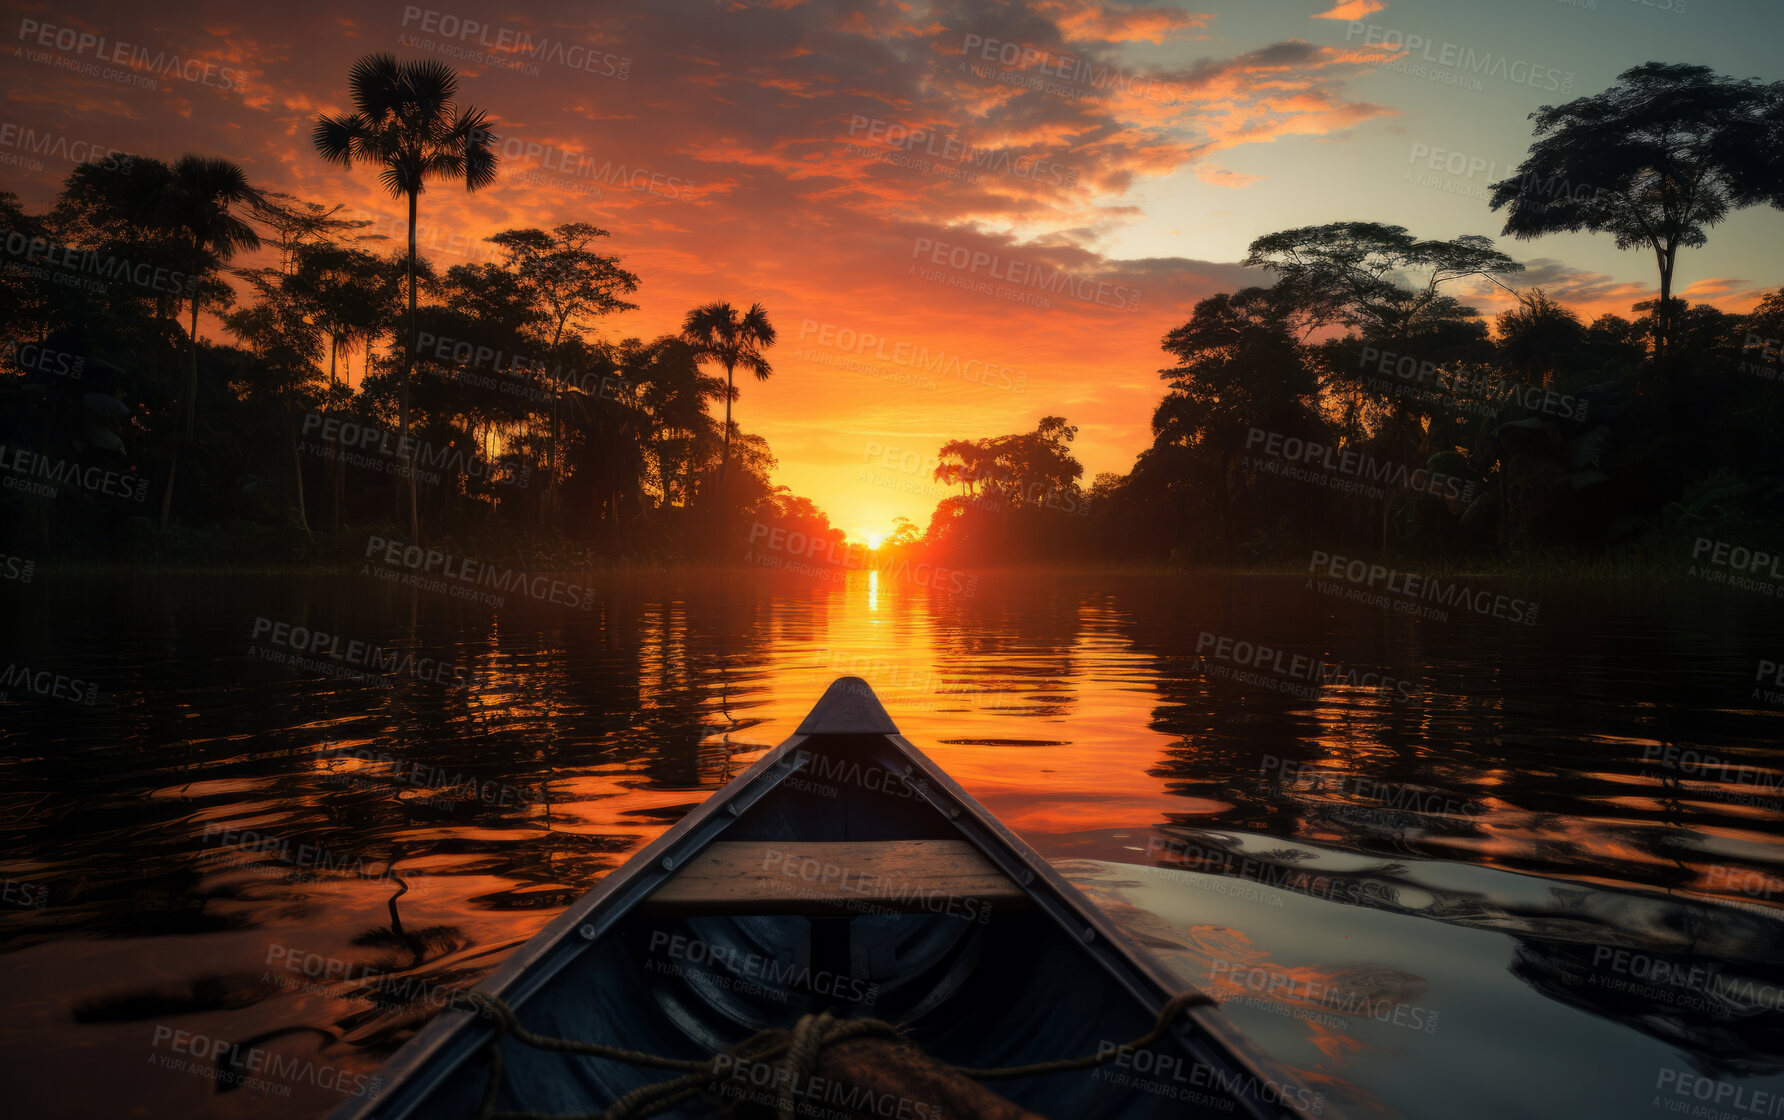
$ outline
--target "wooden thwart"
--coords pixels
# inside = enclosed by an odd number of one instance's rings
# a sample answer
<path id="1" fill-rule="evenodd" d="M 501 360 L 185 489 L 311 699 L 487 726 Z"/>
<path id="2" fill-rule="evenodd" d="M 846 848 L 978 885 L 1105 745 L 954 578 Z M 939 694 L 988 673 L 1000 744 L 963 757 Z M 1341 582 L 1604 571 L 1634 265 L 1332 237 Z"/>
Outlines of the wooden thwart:
<path id="1" fill-rule="evenodd" d="M 831 842 L 713 842 L 651 895 L 643 904 L 651 910 L 690 913 L 859 915 L 886 912 L 951 914 L 971 921 L 986 910 L 1030 906 L 1028 895 L 968 841 L 951 839 Z"/>

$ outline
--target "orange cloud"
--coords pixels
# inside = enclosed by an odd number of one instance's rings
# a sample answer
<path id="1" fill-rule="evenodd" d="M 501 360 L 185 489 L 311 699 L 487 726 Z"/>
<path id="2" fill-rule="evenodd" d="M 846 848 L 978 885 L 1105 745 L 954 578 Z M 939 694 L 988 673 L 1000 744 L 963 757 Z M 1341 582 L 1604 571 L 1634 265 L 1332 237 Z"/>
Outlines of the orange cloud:
<path id="1" fill-rule="evenodd" d="M 1384 0 L 1342 0 L 1328 11 L 1314 14 L 1311 18 L 1350 21 L 1360 20 L 1369 15 L 1382 10 L 1386 7 Z"/>

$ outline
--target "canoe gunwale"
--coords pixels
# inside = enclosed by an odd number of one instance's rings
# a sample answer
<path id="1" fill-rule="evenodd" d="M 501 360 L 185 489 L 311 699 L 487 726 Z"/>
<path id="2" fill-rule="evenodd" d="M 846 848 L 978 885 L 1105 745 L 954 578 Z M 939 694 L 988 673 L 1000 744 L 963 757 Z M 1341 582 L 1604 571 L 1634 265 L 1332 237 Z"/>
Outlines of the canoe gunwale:
<path id="1" fill-rule="evenodd" d="M 1087 952 L 1151 1014 L 1157 1015 L 1172 996 L 1196 989 L 1177 978 L 1129 938 L 1036 851 L 999 820 L 976 803 L 955 780 L 900 734 L 886 736 L 930 782 L 953 797 L 961 811 L 954 823 L 995 864 L 1028 892 L 1036 907 L 1055 919 L 1067 933 L 1083 942 Z M 1187 1009 L 1174 1032 L 1178 1043 L 1204 1064 L 1265 1080 L 1277 1064 L 1215 1007 L 1201 1006 Z M 1258 1120 L 1308 1115 L 1286 1102 L 1279 1108 L 1242 1096 L 1234 1095 L 1243 1114 Z M 1320 1120 L 1346 1120 L 1328 1101 L 1318 1113 Z M 1205 1038 L 1183 1029 L 1182 1018 L 1191 1019 Z M 1284 1075 L 1278 1083 L 1299 1087 L 1299 1082 Z"/>
<path id="2" fill-rule="evenodd" d="M 840 677 L 795 732 L 602 879 L 502 962 L 474 991 L 522 1005 L 628 915 L 649 895 L 783 781 L 807 768 L 813 756 L 808 747 L 846 740 L 879 739 L 866 756 L 911 784 L 920 797 L 1016 885 L 1100 966 L 1100 970 L 1153 1016 L 1187 986 L 1134 943 L 1036 851 L 978 803 L 936 763 L 897 732 L 877 729 L 892 724 L 864 681 Z M 386 1086 L 378 1097 L 344 1103 L 333 1120 L 406 1120 L 439 1080 L 418 1076 L 431 1067 L 453 1070 L 476 1055 L 494 1031 L 488 1021 L 458 1009 L 444 1010 L 398 1050 L 378 1072 Z M 1172 1034 L 1196 1061 L 1242 1078 L 1302 1088 L 1215 1007 L 1189 1008 Z M 1286 1099 L 1271 1103 L 1249 1093 L 1229 1093 L 1237 1104 L 1232 1116 L 1271 1120 L 1312 1115 Z M 811 732 L 828 705 L 843 729 Z M 1326 1100 L 1319 1120 L 1344 1120 L 1341 1112 Z M 834 704 L 840 687 L 859 691 Z"/>
<path id="3" fill-rule="evenodd" d="M 634 906 L 678 869 L 688 856 L 718 837 L 748 806 L 806 766 L 809 757 L 795 752 L 811 737 L 796 733 L 772 749 L 729 784 L 736 789 L 732 797 L 710 796 L 674 825 L 614 869 L 508 957 L 474 991 L 520 1005 L 631 912 Z M 416 1083 L 413 1074 L 442 1059 L 454 1068 L 481 1048 L 493 1030 L 485 1021 L 458 1007 L 446 1008 L 406 1044 L 380 1070 L 389 1090 L 376 1098 L 347 1103 L 332 1120 L 356 1120 L 376 1113 L 391 1120 L 406 1118 L 425 1096 L 425 1087 Z M 585 924 L 592 927 L 592 935 L 580 931 Z"/>

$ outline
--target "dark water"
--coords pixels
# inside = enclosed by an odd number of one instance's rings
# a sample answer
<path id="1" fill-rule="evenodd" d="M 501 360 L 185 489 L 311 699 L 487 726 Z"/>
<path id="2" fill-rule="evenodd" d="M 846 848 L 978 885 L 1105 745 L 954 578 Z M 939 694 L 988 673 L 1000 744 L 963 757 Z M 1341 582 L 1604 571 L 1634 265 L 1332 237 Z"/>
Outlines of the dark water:
<path id="1" fill-rule="evenodd" d="M 379 1061 L 592 883 L 788 732 L 835 675 L 868 677 L 904 732 L 1192 983 L 1208 988 L 1261 1044 L 1354 1114 L 1413 1117 L 1779 1115 L 1784 1084 L 1784 708 L 1756 676 L 1762 660 L 1784 661 L 1784 616 L 1770 597 L 1723 587 L 1506 583 L 1507 594 L 1541 604 L 1534 626 L 1461 610 L 1435 620 L 1337 600 L 1288 577 L 982 576 L 968 598 L 852 573 L 843 585 L 713 573 L 596 579 L 589 611 L 519 598 L 494 609 L 359 578 L 60 579 L 40 573 L 32 584 L 5 583 L 0 728 L 0 968 L 7 995 L 3 1054 L 9 1116 L 316 1116 L 369 1089 Z M 232 1044 L 266 1059 L 245 1084 L 219 1084 L 196 1055 Z M 295 666 L 298 628 L 337 635 L 333 659 Z M 1303 665 L 1321 661 L 1339 679 L 1309 694 Z"/>

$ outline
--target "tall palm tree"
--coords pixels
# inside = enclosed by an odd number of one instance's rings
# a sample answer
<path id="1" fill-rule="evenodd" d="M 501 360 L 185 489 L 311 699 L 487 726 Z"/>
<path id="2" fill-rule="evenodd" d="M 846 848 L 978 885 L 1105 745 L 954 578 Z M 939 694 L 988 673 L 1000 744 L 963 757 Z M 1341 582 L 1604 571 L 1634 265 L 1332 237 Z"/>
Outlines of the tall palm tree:
<path id="1" fill-rule="evenodd" d="M 380 180 L 393 197 L 406 197 L 408 206 L 408 243 L 407 266 L 408 308 L 400 383 L 400 434 L 405 448 L 410 424 L 409 385 L 414 362 L 417 308 L 416 281 L 418 197 L 428 180 L 462 180 L 468 192 L 493 184 L 499 159 L 485 113 L 472 107 L 456 110 L 457 75 L 448 65 L 434 61 L 401 62 L 386 52 L 361 57 L 350 71 L 349 86 L 356 111 L 340 117 L 320 116 L 311 136 L 316 150 L 324 160 L 351 169 L 356 161 L 380 167 Z M 420 537 L 413 472 L 409 474 L 410 536 Z"/>
<path id="2" fill-rule="evenodd" d="M 223 158 L 186 154 L 171 169 L 171 173 L 145 202 L 151 223 L 189 249 L 193 257 L 189 275 L 196 279 L 209 275 L 240 251 L 258 249 L 261 241 L 252 227 L 229 210 L 232 204 L 249 204 L 258 198 L 239 165 Z M 205 288 L 196 282 L 188 288 L 190 311 L 190 347 L 188 356 L 183 433 L 186 441 L 194 436 L 197 388 L 198 318 Z M 178 468 L 180 445 L 176 442 L 161 514 L 161 527 L 167 527 Z"/>
<path id="3" fill-rule="evenodd" d="M 741 315 L 727 302 L 714 302 L 691 310 L 683 322 L 683 336 L 694 348 L 699 357 L 719 361 L 726 370 L 726 412 L 719 484 L 722 502 L 729 459 L 732 429 L 732 403 L 737 395 L 733 380 L 734 369 L 741 367 L 754 373 L 759 381 L 766 381 L 774 372 L 761 351 L 776 342 L 776 332 L 762 306 L 757 302 Z"/>

